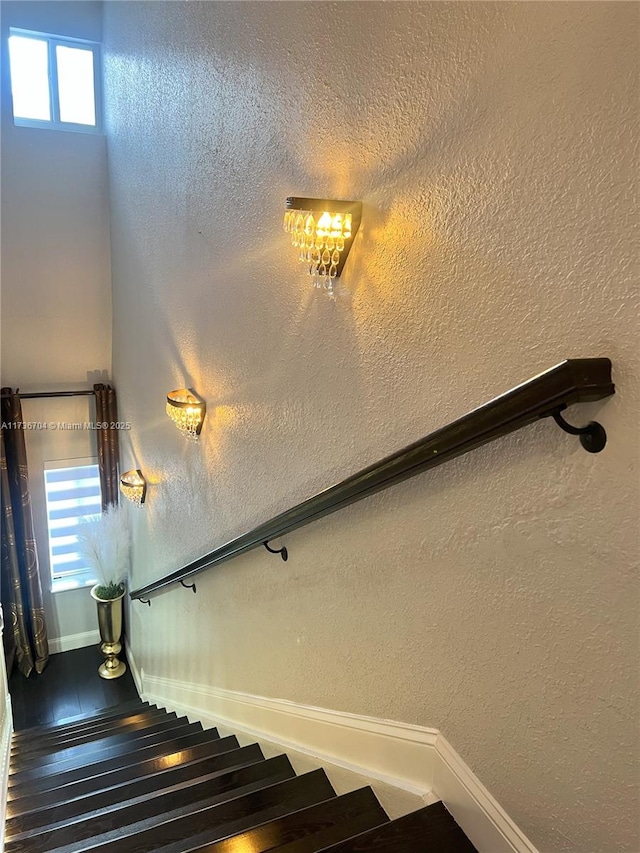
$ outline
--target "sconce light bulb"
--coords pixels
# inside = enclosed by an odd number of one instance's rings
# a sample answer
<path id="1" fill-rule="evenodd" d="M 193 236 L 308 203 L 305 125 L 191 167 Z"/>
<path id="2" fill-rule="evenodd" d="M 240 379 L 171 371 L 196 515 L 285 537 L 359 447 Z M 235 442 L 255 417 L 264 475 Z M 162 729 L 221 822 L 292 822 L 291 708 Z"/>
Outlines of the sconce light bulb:
<path id="1" fill-rule="evenodd" d="M 147 485 L 146 480 L 139 469 L 133 469 L 122 474 L 120 478 L 120 490 L 124 497 L 133 503 L 138 506 L 142 506 L 145 500 Z"/>
<path id="2" fill-rule="evenodd" d="M 178 389 L 167 394 L 166 412 L 179 430 L 190 440 L 197 440 L 199 436 L 205 416 L 206 408 L 205 402 L 190 389 Z"/>
<path id="3" fill-rule="evenodd" d="M 334 283 L 341 271 L 351 247 L 351 237 L 358 231 L 362 206 L 360 202 L 342 201 L 333 202 L 329 200 L 292 197 L 287 199 L 287 209 L 285 213 L 283 226 L 285 231 L 291 234 L 291 244 L 298 249 L 298 259 L 306 266 L 315 286 L 324 289 L 332 296 Z"/>

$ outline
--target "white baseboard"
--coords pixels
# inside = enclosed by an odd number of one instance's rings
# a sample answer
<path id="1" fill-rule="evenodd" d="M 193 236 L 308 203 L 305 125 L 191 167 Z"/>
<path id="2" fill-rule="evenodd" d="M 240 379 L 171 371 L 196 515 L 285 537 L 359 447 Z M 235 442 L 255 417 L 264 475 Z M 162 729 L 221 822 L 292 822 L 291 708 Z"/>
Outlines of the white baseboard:
<path id="1" fill-rule="evenodd" d="M 435 747 L 437 755 L 434 762 L 434 790 L 480 853 L 538 853 L 537 849 L 499 804 L 442 734 L 438 734 Z"/>
<path id="2" fill-rule="evenodd" d="M 131 647 L 126 637 L 124 642 L 126 654 L 127 662 L 135 684 L 138 694 L 142 699 L 143 689 L 143 683 L 144 671 L 138 669 Z"/>
<path id="3" fill-rule="evenodd" d="M 100 639 L 99 629 L 57 638 L 50 638 L 48 641 L 50 655 L 100 644 Z"/>
<path id="4" fill-rule="evenodd" d="M 211 726 L 218 725 L 312 758 L 321 764 L 333 766 L 419 797 L 427 804 L 441 799 L 480 853 L 537 853 L 536 849 L 504 811 L 438 730 L 429 728 L 302 705 L 284 700 L 274 699 L 148 675 L 142 671 L 138 688 L 143 698 Z"/>
<path id="5" fill-rule="evenodd" d="M 175 705 L 207 722 L 212 721 L 235 729 L 329 761 L 334 764 L 420 795 L 432 789 L 433 765 L 431 760 L 438 731 L 385 721 L 232 691 L 152 676 L 145 674 L 143 688 L 146 699 Z"/>

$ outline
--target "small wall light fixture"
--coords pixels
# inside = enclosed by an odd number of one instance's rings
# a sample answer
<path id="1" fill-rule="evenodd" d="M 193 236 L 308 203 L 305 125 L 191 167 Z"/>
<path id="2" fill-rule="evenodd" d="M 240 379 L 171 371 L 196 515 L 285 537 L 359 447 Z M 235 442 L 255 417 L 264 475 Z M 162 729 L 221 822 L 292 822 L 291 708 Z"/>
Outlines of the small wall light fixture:
<path id="1" fill-rule="evenodd" d="M 147 486 L 146 480 L 139 469 L 133 469 L 122 474 L 120 478 L 120 490 L 125 497 L 137 506 L 142 506 L 145 501 Z"/>
<path id="2" fill-rule="evenodd" d="M 197 440 L 200 434 L 206 411 L 206 404 L 193 389 L 176 389 L 167 395 L 166 411 L 177 427 L 189 440 Z"/>
<path id="3" fill-rule="evenodd" d="M 286 209 L 284 217 L 284 230 L 291 235 L 291 242 L 299 251 L 299 260 L 306 265 L 316 287 L 325 289 L 332 295 L 335 279 L 340 276 L 357 232 L 360 226 L 362 206 L 361 202 L 294 197 L 288 197 L 286 201 Z"/>

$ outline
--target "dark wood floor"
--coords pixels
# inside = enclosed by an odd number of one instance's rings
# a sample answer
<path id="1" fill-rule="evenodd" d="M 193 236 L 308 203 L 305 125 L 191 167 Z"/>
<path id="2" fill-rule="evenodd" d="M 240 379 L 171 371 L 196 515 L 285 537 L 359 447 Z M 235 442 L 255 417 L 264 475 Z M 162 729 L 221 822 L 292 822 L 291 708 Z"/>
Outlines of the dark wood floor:
<path id="1" fill-rule="evenodd" d="M 97 645 L 85 648 L 52 655 L 44 672 L 40 675 L 32 674 L 27 680 L 15 667 L 9 682 L 13 713 L 14 731 L 57 721 L 67 717 L 85 714 L 89 715 L 105 708 L 138 699 L 138 694 L 129 669 L 121 678 L 110 681 L 100 678 L 97 670 L 104 657 Z M 126 660 L 123 650 L 120 659 Z"/>

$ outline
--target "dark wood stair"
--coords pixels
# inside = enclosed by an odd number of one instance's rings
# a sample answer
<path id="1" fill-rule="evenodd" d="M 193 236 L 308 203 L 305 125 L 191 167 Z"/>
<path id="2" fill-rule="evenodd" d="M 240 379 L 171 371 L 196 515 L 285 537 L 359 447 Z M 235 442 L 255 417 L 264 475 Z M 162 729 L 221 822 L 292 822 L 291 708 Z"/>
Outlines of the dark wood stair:
<path id="1" fill-rule="evenodd" d="M 12 747 L 12 755 L 19 753 L 24 758 L 41 754 L 48 754 L 52 748 L 61 749 L 80 745 L 93 741 L 97 737 L 108 737 L 113 734 L 121 734 L 142 728 L 148 723 L 155 721 L 166 722 L 169 718 L 176 719 L 178 715 L 173 712 L 169 714 L 165 711 L 154 707 L 120 718 L 109 719 L 84 726 L 79 730 L 63 733 L 50 732 L 39 736 L 33 741 L 27 740 Z"/>
<path id="2" fill-rule="evenodd" d="M 140 779 L 153 778 L 166 779 L 176 768 L 184 766 L 191 768 L 194 763 L 204 762 L 210 770 L 215 764 L 216 768 L 236 766 L 242 766 L 238 756 L 252 752 L 260 752 L 258 746 L 246 747 L 240 750 L 236 737 L 219 740 L 215 738 L 197 746 L 175 752 L 168 751 L 165 755 L 103 774 L 67 784 L 54 789 L 30 796 L 28 791 L 21 796 L 9 796 L 11 814 L 21 814 L 33 811 L 41 807 L 59 805 L 99 792 L 125 786 Z M 252 754 L 244 763 L 257 759 Z"/>
<path id="3" fill-rule="evenodd" d="M 90 742 L 75 746 L 54 747 L 54 751 L 42 754 L 24 756 L 12 756 L 12 765 L 15 769 L 16 779 L 25 780 L 32 778 L 36 779 L 51 773 L 59 774 L 66 770 L 82 767 L 166 741 L 167 736 L 176 737 L 203 730 L 200 723 L 189 723 L 186 717 L 180 718 L 173 717 L 160 722 L 150 722 L 143 728 L 99 738 Z"/>
<path id="4" fill-rule="evenodd" d="M 440 802 L 391 822 L 369 787 L 338 796 L 322 769 L 296 776 L 286 755 L 266 759 L 257 744 L 241 747 L 235 736 L 221 738 L 215 729 L 203 731 L 202 726 L 138 701 L 93 715 L 21 731 L 13 737 L 5 835 L 5 853 L 187 853 L 192 850 L 225 853 L 276 851 L 280 853 L 374 853 L 471 853 L 475 850 Z"/>
<path id="5" fill-rule="evenodd" d="M 81 729 L 99 724 L 102 721 L 114 721 L 134 714 L 149 709 L 148 703 L 136 700 L 101 710 L 94 714 L 89 715 L 85 714 L 61 719 L 54 723 L 47 723 L 22 729 L 13 733 L 12 746 L 29 742 L 35 738 L 45 737 L 49 735 L 57 735 L 77 729 Z"/>

